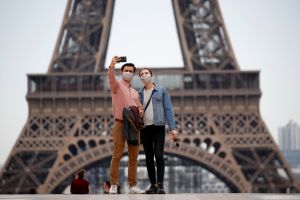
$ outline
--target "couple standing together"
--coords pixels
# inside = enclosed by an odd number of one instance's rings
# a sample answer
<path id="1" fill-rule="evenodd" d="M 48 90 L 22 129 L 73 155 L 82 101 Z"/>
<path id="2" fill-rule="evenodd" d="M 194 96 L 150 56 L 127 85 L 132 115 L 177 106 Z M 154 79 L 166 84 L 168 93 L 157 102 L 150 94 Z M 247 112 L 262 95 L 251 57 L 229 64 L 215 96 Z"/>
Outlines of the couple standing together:
<path id="1" fill-rule="evenodd" d="M 110 168 L 110 179 L 111 185 L 109 193 L 112 194 L 117 194 L 120 161 L 122 157 L 126 140 L 124 135 L 123 116 L 123 111 L 125 107 L 134 106 L 138 108 L 139 113 L 143 120 L 145 126 L 141 131 L 141 137 L 146 158 L 146 163 L 149 180 L 151 184 L 150 188 L 144 192 L 147 194 L 153 194 L 157 193 L 161 194 L 165 194 L 163 182 L 164 182 L 164 172 L 165 168 L 164 157 L 165 129 L 166 122 L 169 126 L 171 139 L 176 139 L 175 120 L 171 101 L 168 93 L 166 89 L 157 85 L 152 82 L 152 71 L 147 68 L 142 68 L 139 72 L 139 76 L 145 87 L 138 92 L 131 87 L 131 82 L 137 68 L 131 63 L 125 63 L 121 68 L 122 76 L 121 80 L 116 80 L 115 73 L 115 65 L 122 60 L 121 58 L 116 56 L 112 58 L 108 71 L 108 77 L 112 95 L 112 102 L 113 114 L 115 121 L 113 126 L 112 133 L 114 148 Z M 137 187 L 137 159 L 139 152 L 139 145 L 128 145 L 128 155 L 129 159 L 128 164 L 128 175 L 129 193 L 134 194 L 144 193 Z M 154 156 L 156 161 L 156 170 L 155 167 Z"/>

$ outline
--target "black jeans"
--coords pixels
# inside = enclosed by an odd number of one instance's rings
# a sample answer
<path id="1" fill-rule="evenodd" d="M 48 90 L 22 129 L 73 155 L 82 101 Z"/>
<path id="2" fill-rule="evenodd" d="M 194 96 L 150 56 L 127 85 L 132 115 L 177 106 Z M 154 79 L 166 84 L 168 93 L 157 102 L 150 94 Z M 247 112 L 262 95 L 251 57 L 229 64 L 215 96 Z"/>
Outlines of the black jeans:
<path id="1" fill-rule="evenodd" d="M 150 125 L 142 129 L 141 134 L 141 141 L 142 141 L 145 154 L 146 158 L 146 163 L 149 179 L 151 184 L 153 185 L 157 183 L 159 184 L 163 184 L 164 178 L 165 165 L 164 160 L 164 154 L 165 132 L 165 126 L 158 126 Z M 156 174 L 155 165 L 154 160 L 154 156 L 155 156 L 157 171 L 157 177 Z"/>

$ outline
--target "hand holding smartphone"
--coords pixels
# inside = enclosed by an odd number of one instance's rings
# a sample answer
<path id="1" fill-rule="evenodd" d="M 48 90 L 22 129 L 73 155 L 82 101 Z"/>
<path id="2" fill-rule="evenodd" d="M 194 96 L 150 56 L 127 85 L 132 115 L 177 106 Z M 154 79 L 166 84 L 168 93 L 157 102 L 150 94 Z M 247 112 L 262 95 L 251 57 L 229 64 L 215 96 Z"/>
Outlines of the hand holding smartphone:
<path id="1" fill-rule="evenodd" d="M 127 62 L 127 57 L 125 56 L 120 56 L 119 59 L 118 63 L 119 62 Z"/>
<path id="2" fill-rule="evenodd" d="M 111 63 L 109 67 L 110 68 L 114 68 L 116 63 L 124 62 L 128 61 L 127 60 L 126 56 L 122 56 L 118 57 L 119 56 L 114 56 L 112 59 Z"/>

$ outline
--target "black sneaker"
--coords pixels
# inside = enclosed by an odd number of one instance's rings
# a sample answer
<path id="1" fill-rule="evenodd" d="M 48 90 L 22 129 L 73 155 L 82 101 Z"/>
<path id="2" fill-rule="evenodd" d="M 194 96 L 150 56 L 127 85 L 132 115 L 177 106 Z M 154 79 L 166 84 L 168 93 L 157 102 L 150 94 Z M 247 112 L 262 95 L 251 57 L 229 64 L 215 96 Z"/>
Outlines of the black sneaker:
<path id="1" fill-rule="evenodd" d="M 144 192 L 147 194 L 156 194 L 157 192 L 157 187 L 155 185 L 151 185 L 149 189 Z"/>
<path id="2" fill-rule="evenodd" d="M 158 185 L 157 194 L 166 194 L 165 189 L 164 191 L 164 186 L 161 184 Z"/>

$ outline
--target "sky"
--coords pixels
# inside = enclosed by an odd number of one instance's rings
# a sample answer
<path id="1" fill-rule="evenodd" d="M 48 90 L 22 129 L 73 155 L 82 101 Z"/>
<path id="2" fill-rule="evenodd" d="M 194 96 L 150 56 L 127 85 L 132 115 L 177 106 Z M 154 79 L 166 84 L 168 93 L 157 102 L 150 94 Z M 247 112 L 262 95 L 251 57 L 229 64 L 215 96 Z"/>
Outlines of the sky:
<path id="1" fill-rule="evenodd" d="M 286 125 L 290 119 L 300 124 L 300 68 L 299 64 L 300 52 L 300 0 L 219 0 L 220 5 L 228 34 L 241 70 L 260 70 L 260 87 L 262 91 L 262 97 L 260 101 L 260 114 L 276 141 L 278 127 Z M 3 165 L 19 136 L 28 116 L 28 107 L 25 97 L 27 90 L 27 74 L 36 73 L 46 73 L 50 62 L 61 24 L 67 0 L 1 0 L 0 15 L 0 112 L 0 165 Z M 151 67 L 182 67 L 183 63 L 170 0 L 117 0 L 115 6 L 111 34 L 108 48 L 106 66 L 113 55 L 125 55 L 129 61 L 134 62 L 137 66 L 144 65 Z"/>

